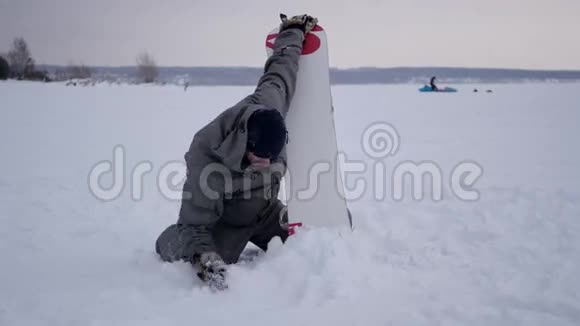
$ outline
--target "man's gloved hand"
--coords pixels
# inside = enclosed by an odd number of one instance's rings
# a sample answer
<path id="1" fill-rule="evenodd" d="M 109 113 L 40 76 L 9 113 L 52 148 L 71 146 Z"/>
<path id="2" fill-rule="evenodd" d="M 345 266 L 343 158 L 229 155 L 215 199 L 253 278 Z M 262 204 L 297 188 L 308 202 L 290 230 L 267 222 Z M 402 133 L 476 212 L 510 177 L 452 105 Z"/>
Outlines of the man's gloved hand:
<path id="1" fill-rule="evenodd" d="M 292 28 L 297 28 L 301 30 L 306 34 L 310 32 L 318 22 L 317 18 L 305 14 L 303 15 L 299 15 L 289 18 L 283 14 L 279 14 L 282 22 L 280 26 L 280 32 L 287 29 Z"/>
<path id="2" fill-rule="evenodd" d="M 226 277 L 227 267 L 226 263 L 223 260 L 216 252 L 208 252 L 201 255 L 198 260 L 198 264 L 199 270 L 197 274 L 203 281 L 207 282 L 210 288 L 217 290 L 224 290 L 228 288 L 225 278 Z"/>

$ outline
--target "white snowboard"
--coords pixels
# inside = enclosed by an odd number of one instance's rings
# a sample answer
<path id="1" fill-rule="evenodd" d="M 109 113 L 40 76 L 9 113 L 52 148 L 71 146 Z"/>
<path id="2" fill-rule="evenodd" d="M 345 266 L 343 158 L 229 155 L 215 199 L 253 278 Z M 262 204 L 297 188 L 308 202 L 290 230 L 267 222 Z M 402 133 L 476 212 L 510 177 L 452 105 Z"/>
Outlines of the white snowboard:
<path id="1" fill-rule="evenodd" d="M 286 120 L 289 136 L 287 147 L 288 163 L 288 173 L 284 179 L 284 189 L 282 196 L 288 207 L 289 223 L 301 222 L 305 226 L 315 226 L 330 227 L 347 225 L 353 226 L 344 195 L 342 176 L 337 160 L 338 149 L 334 122 L 330 83 L 328 51 L 326 33 L 320 26 L 316 26 L 312 32 L 307 34 L 299 64 L 296 89 Z M 272 48 L 278 32 L 278 27 L 267 36 L 266 49 L 269 57 L 273 52 Z"/>

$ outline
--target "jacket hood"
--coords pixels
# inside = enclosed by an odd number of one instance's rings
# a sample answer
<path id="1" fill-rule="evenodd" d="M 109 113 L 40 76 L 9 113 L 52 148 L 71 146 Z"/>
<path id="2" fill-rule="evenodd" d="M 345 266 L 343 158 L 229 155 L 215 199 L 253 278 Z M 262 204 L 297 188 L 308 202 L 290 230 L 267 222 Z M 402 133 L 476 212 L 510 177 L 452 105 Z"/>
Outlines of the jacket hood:
<path id="1" fill-rule="evenodd" d="M 244 168 L 243 164 L 246 153 L 246 149 L 248 137 L 247 122 L 251 115 L 258 110 L 263 109 L 270 109 L 262 105 L 249 105 L 242 109 L 228 125 L 228 130 L 223 140 L 214 149 L 215 154 L 219 157 L 225 166 L 234 171 L 243 172 Z"/>

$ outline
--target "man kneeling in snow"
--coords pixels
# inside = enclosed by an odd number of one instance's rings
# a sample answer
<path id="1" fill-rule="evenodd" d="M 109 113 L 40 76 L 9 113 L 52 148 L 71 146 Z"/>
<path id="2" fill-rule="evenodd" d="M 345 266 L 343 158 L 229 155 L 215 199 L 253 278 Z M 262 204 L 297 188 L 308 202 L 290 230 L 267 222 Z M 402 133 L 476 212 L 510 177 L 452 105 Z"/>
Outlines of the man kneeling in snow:
<path id="1" fill-rule="evenodd" d="M 164 261 L 186 260 L 192 263 L 203 280 L 224 284 L 226 265 L 237 261 L 249 241 L 266 251 L 270 240 L 277 235 L 284 242 L 288 236 L 286 207 L 277 199 L 281 180 L 286 171 L 285 146 L 288 137 L 284 120 L 294 93 L 299 60 L 305 36 L 317 23 L 316 19 L 305 14 L 288 19 L 283 15 L 278 37 L 275 41 L 273 54 L 266 61 L 264 73 L 253 93 L 220 115 L 196 133 L 185 157 L 187 165 L 187 173 L 178 221 L 162 232 L 156 242 L 156 251 Z"/>

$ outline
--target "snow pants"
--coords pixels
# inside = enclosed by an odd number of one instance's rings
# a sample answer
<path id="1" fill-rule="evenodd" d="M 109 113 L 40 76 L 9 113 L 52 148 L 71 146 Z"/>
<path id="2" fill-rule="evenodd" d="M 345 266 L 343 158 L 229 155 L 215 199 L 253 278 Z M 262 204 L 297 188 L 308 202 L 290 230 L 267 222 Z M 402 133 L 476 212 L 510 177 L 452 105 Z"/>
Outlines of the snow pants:
<path id="1" fill-rule="evenodd" d="M 218 222 L 212 229 L 212 236 L 217 252 L 227 264 L 236 263 L 247 244 L 251 242 L 266 252 L 269 241 L 274 237 L 279 236 L 284 243 L 288 236 L 288 220 L 286 207 L 278 201 L 276 205 L 272 205 L 266 212 L 262 212 L 259 216 L 256 224 L 247 226 L 235 226 Z M 156 244 L 156 251 L 164 261 L 171 262 L 181 260 L 188 260 L 182 253 L 187 239 L 180 238 L 179 225 L 173 224 L 166 228 L 157 239 Z"/>

